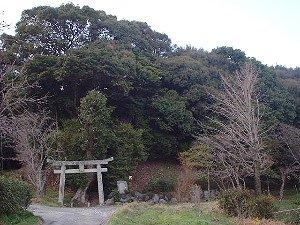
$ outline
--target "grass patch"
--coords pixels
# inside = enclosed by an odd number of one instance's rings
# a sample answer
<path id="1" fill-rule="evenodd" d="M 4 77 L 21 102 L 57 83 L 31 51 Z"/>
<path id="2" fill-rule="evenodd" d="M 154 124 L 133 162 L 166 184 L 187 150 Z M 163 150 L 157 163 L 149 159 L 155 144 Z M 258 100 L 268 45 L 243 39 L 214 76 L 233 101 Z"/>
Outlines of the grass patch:
<path id="1" fill-rule="evenodd" d="M 152 206 L 145 204 L 136 204 L 132 203 L 124 207 L 114 215 L 114 217 L 110 220 L 109 225 L 175 225 L 173 224 L 180 225 L 231 225 L 235 224 L 233 220 L 219 212 L 213 211 L 208 212 L 205 208 L 191 204 L 182 204 L 174 206 L 168 205 L 158 205 Z"/>
<path id="2" fill-rule="evenodd" d="M 43 205 L 55 207 L 61 206 L 60 202 L 59 204 L 58 201 L 58 194 L 59 196 L 58 190 L 53 188 L 48 188 L 50 189 L 47 189 L 42 199 L 40 199 L 34 198 L 33 201 Z M 64 206 L 70 206 L 71 200 L 74 195 L 75 194 L 67 190 L 65 190 L 64 201 Z"/>
<path id="3" fill-rule="evenodd" d="M 23 211 L 23 212 L 17 214 L 11 215 L 6 215 L 0 216 L 0 225 L 35 225 L 42 224 L 42 220 L 38 217 L 33 215 L 32 213 L 27 211 Z"/>
<path id="4" fill-rule="evenodd" d="M 287 193 L 283 200 L 276 202 L 276 204 L 279 209 L 279 211 L 285 210 L 296 209 L 300 208 L 300 193 L 294 192 L 289 192 L 291 193 Z M 282 213 L 277 216 L 277 219 L 286 223 L 296 224 L 300 224 L 300 210 L 292 213 Z"/>
<path id="5" fill-rule="evenodd" d="M 287 193 L 283 200 L 277 202 L 276 204 L 280 210 L 292 209 L 299 208 L 300 208 L 300 193 L 292 192 L 288 193 Z"/>

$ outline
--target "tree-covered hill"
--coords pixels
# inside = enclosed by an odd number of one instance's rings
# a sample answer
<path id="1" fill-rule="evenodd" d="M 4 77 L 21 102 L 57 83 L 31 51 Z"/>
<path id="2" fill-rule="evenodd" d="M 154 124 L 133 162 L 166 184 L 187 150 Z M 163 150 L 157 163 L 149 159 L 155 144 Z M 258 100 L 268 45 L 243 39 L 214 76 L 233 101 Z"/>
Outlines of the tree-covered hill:
<path id="1" fill-rule="evenodd" d="M 119 20 L 114 16 L 108 15 L 102 11 L 97 11 L 87 6 L 81 8 L 72 4 L 67 4 L 56 8 L 43 6 L 25 10 L 16 26 L 16 35 L 2 34 L 1 65 L 14 65 L 31 84 L 35 84 L 27 94 L 39 98 L 47 97 L 43 104 L 44 109 L 49 110 L 52 118 L 58 122 L 59 131 L 57 137 L 56 148 L 60 151 L 54 156 L 69 159 L 102 158 L 115 156 L 110 175 L 116 178 L 122 178 L 128 175 L 136 163 L 147 160 L 177 160 L 179 152 L 187 150 L 197 135 L 205 132 L 205 126 L 210 121 L 206 118 L 212 115 L 211 107 L 214 102 L 207 93 L 207 89 L 220 88 L 220 74 L 227 75 L 232 74 L 247 61 L 251 61 L 257 68 L 260 77 L 259 88 L 260 97 L 263 107 L 265 123 L 270 124 L 286 123 L 299 126 L 299 100 L 299 69 L 292 70 L 282 67 L 270 67 L 252 58 L 247 57 L 243 51 L 229 47 L 219 47 L 209 52 L 191 47 L 182 48 L 172 44 L 168 35 L 153 31 L 145 22 Z"/>

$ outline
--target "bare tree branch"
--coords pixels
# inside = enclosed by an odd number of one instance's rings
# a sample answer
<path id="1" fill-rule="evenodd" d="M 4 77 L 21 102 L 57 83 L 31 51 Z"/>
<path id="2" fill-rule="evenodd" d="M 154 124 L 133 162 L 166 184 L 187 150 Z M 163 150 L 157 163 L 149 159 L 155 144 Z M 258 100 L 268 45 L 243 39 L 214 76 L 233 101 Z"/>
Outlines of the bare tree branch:
<path id="1" fill-rule="evenodd" d="M 258 79 L 258 74 L 252 65 L 248 63 L 241 70 L 236 72 L 235 76 L 227 77 L 221 75 L 223 90 L 219 91 L 215 91 L 210 93 L 216 101 L 214 111 L 219 118 L 210 118 L 215 126 L 210 131 L 213 135 L 200 137 L 200 141 L 211 147 L 214 153 L 215 167 L 219 166 L 219 169 L 215 170 L 216 173 L 232 178 L 237 186 L 240 186 L 240 179 L 246 176 L 254 176 L 256 183 L 256 191 L 261 194 L 261 184 L 260 177 L 272 164 L 272 160 L 266 152 L 264 144 L 264 132 L 262 129 L 261 114 L 259 104 L 258 96 L 256 92 L 256 86 Z"/>

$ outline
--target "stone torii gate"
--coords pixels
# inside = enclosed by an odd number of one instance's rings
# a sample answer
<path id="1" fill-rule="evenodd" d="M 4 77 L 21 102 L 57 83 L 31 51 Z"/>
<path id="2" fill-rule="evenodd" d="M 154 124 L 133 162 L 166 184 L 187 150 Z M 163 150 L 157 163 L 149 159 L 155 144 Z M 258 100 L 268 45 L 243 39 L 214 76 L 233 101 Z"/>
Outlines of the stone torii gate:
<path id="1" fill-rule="evenodd" d="M 108 172 L 107 168 L 102 168 L 101 164 L 102 165 L 106 165 L 111 161 L 113 161 L 113 157 L 110 158 L 102 160 L 97 160 L 75 161 L 63 161 L 47 160 L 55 167 L 60 167 L 60 169 L 54 169 L 54 174 L 60 174 L 59 193 L 59 197 L 58 202 L 62 204 L 63 204 L 64 195 L 65 183 L 65 174 L 84 173 L 97 173 L 98 192 L 99 198 L 99 203 L 100 205 L 104 203 L 103 183 L 102 178 L 102 172 Z M 67 166 L 72 166 L 72 168 L 67 168 Z M 74 166 L 78 166 L 78 168 L 74 168 Z M 85 168 L 85 166 L 87 166 L 90 168 Z"/>

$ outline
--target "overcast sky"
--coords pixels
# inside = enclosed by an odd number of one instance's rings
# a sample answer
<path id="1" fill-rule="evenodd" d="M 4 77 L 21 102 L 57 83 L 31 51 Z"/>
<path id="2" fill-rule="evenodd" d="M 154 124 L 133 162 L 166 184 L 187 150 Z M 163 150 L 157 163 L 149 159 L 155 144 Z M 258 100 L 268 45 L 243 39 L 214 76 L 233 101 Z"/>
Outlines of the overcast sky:
<path id="1" fill-rule="evenodd" d="M 254 57 L 266 64 L 273 65 L 279 64 L 291 67 L 300 67 L 300 0 L 73 0 L 74 5 L 88 5 L 93 8 L 106 11 L 109 14 L 115 15 L 120 19 L 135 20 L 147 22 L 154 30 L 165 33 L 171 38 L 173 43 L 182 46 L 190 45 L 199 48 L 210 50 L 218 46 L 229 46 L 243 50 L 249 56 Z M 1 0 L 1 10 L 5 11 L 5 20 L 12 25 L 10 33 L 15 29 L 13 27 L 19 19 L 23 10 L 40 5 L 45 5 L 58 6 L 72 1 L 58 0 Z"/>

